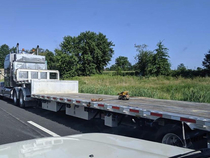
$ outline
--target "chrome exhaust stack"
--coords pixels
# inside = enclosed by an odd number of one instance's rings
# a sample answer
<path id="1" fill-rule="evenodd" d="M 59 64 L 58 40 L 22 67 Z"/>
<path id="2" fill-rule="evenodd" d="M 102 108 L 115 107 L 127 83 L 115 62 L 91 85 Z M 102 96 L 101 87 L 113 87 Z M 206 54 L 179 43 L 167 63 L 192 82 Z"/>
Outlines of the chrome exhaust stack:
<path id="1" fill-rule="evenodd" d="M 16 52 L 18 55 L 19 51 L 19 43 L 17 43 L 16 48 Z"/>
<path id="2" fill-rule="evenodd" d="M 37 45 L 37 56 L 39 52 L 39 45 Z"/>

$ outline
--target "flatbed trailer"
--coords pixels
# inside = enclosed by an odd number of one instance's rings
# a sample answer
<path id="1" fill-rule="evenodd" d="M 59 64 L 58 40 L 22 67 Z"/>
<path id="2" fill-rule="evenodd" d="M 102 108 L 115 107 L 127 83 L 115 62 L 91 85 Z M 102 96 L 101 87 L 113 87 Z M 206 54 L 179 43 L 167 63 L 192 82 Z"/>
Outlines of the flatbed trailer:
<path id="1" fill-rule="evenodd" d="M 42 108 L 48 110 L 56 112 L 62 110 L 66 111 L 66 114 L 72 116 L 88 120 L 95 118 L 96 116 L 104 119 L 104 124 L 110 127 L 114 127 L 118 126 L 124 116 L 128 116 L 137 120 L 143 120 L 152 124 L 156 124 L 158 127 L 162 127 L 171 128 L 175 126 L 182 131 L 183 136 L 179 136 L 186 139 L 184 135 L 190 130 L 196 134 L 205 132 L 206 133 L 205 137 L 207 138 L 209 134 L 210 128 L 210 104 L 205 103 L 201 103 L 156 99 L 141 97 L 131 97 L 130 100 L 119 100 L 117 96 L 97 94 L 78 93 L 78 81 L 49 81 L 33 80 L 32 83 L 31 93 L 31 97 L 38 100 L 42 103 Z M 91 101 L 94 99 L 98 99 L 99 97 L 103 101 Z M 172 126 L 165 126 L 170 124 Z M 187 147 L 187 142 L 185 144 Z M 174 132 L 177 134 L 178 132 Z"/>
<path id="2" fill-rule="evenodd" d="M 164 114 L 178 115 L 185 115 L 185 117 L 190 119 L 185 121 L 188 122 L 194 122 L 197 120 L 210 121 L 210 104 L 180 101 L 167 100 L 147 98 L 145 97 L 131 97 L 130 100 L 120 100 L 119 101 L 118 96 L 108 95 L 97 94 L 79 93 L 56 94 L 46 93 L 48 94 L 33 94 L 32 97 L 46 100 L 59 102 L 64 103 L 76 103 L 88 107 L 94 108 L 98 108 L 109 111 L 113 111 L 118 112 L 120 111 L 126 113 L 130 110 L 131 112 L 138 113 L 138 115 L 142 117 L 147 115 L 146 111 L 149 111 L 153 113 L 152 115 L 154 116 L 163 117 Z M 101 98 L 104 100 L 100 101 L 91 101 L 91 98 Z M 170 117 L 165 117 L 168 118 Z"/>

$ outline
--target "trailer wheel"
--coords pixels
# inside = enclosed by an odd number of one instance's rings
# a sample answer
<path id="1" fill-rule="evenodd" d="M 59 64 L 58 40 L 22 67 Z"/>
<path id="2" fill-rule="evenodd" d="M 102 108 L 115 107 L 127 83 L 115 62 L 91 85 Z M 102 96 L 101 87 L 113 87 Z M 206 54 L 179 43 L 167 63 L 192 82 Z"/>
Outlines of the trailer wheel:
<path id="1" fill-rule="evenodd" d="M 162 139 L 162 143 L 171 145 L 183 147 L 184 145 L 184 143 L 181 137 L 173 133 L 169 133 L 165 135 L 164 136 Z"/>
<path id="2" fill-rule="evenodd" d="M 19 99 L 17 98 L 17 94 L 16 90 L 14 90 L 13 95 L 13 101 L 14 105 L 18 106 L 19 104 Z"/>
<path id="3" fill-rule="evenodd" d="M 171 124 L 167 124 L 169 125 L 166 125 L 160 128 L 159 129 L 156 135 L 156 141 L 166 144 L 176 146 L 183 147 L 185 146 L 182 133 L 182 128 L 180 126 Z M 192 141 L 191 143 L 190 137 L 186 132 L 185 134 L 187 147 L 190 148 L 194 147 L 193 146 Z"/>
<path id="4" fill-rule="evenodd" d="M 20 107 L 23 108 L 25 107 L 24 95 L 22 89 L 20 92 L 20 96 L 19 103 Z"/>

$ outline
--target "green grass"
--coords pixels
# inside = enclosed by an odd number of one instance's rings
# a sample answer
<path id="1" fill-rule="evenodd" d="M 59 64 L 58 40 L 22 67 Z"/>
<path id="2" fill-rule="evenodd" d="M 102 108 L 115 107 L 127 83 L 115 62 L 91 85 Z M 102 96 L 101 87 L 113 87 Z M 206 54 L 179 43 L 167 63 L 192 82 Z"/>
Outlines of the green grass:
<path id="1" fill-rule="evenodd" d="M 161 77 L 150 77 L 150 78 L 131 76 L 121 76 L 99 75 L 95 75 L 90 77 L 78 77 L 70 78 L 70 80 L 79 80 L 79 92 L 82 93 L 106 94 L 112 95 L 116 95 L 120 92 L 125 90 L 129 91 L 131 97 L 132 96 L 146 97 L 162 99 L 177 100 L 189 101 L 198 102 L 210 103 L 210 77 L 202 78 L 200 77 L 192 79 L 176 78 L 159 76 Z"/>
<path id="2" fill-rule="evenodd" d="M 135 71 L 120 71 L 119 74 L 120 72 L 120 76 L 135 76 Z M 117 72 L 115 71 L 103 71 L 103 75 L 116 76 L 117 74 Z"/>

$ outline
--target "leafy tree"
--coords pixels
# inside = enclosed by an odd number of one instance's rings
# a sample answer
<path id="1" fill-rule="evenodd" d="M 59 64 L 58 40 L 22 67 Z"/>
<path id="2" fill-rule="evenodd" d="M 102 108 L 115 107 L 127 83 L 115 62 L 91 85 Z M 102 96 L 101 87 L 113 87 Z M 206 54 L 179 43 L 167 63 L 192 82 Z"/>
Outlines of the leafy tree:
<path id="1" fill-rule="evenodd" d="M 61 57 L 65 57 L 69 60 L 62 60 L 67 63 L 60 63 L 56 65 L 63 68 L 63 65 L 58 65 L 61 64 L 69 64 L 71 63 L 72 65 L 62 69 L 62 70 L 61 74 L 65 74 L 62 72 L 64 72 L 70 76 L 82 75 L 86 76 L 97 73 L 101 73 L 104 69 L 104 68 L 108 63 L 110 61 L 114 51 L 112 47 L 114 44 L 106 38 L 106 36 L 101 33 L 97 34 L 89 31 L 81 33 L 78 37 L 65 36 L 63 41 L 60 45 L 61 49 L 56 51 L 60 53 L 56 53 L 55 58 L 57 60 L 61 60 Z M 68 58 L 71 57 L 71 59 Z"/>
<path id="2" fill-rule="evenodd" d="M 122 56 L 118 56 L 120 57 L 116 58 L 115 63 L 115 65 L 121 69 L 122 71 L 126 71 L 131 70 L 131 66 L 132 66 L 130 62 L 129 62 L 127 57 Z"/>
<path id="3" fill-rule="evenodd" d="M 109 70 L 112 71 L 116 71 L 117 67 L 117 66 L 118 65 L 115 64 L 111 65 Z"/>
<path id="4" fill-rule="evenodd" d="M 190 70 L 188 69 L 187 71 L 187 69 L 183 63 L 182 63 L 177 66 L 177 70 L 172 71 L 174 72 L 170 71 L 172 72 L 171 75 L 173 76 L 177 76 L 175 77 L 180 76 L 185 77 L 189 77 L 189 74 Z"/>
<path id="5" fill-rule="evenodd" d="M 83 61 L 83 59 L 88 59 L 88 56 L 89 52 L 86 52 L 85 49 L 89 47 L 86 47 L 85 42 L 79 41 L 78 37 L 76 37 L 66 36 L 65 38 L 64 36 L 64 40 L 60 45 L 61 49 L 58 54 L 57 52 L 55 56 L 56 58 L 56 62 L 58 65 L 60 67 L 59 65 L 63 63 L 61 62 L 62 63 L 57 62 L 57 59 L 62 60 L 63 60 L 64 63 L 63 64 L 70 65 L 65 68 L 62 64 L 61 67 L 64 69 L 60 70 L 61 76 L 63 76 L 61 71 L 65 72 L 65 78 L 81 75 L 82 75 L 84 71 L 87 73 L 90 71 L 86 72 L 86 71 L 89 67 L 88 62 L 88 60 Z M 66 60 L 61 59 L 65 56 Z M 85 67 L 87 66 L 88 68 Z M 58 50 L 57 51 L 58 53 Z"/>
<path id="6" fill-rule="evenodd" d="M 144 45 L 135 45 L 136 49 L 139 53 L 136 57 L 137 62 L 134 67 L 136 68 L 136 70 L 140 72 L 140 74 L 144 76 L 149 75 L 157 75 L 155 76 L 162 75 L 168 75 L 170 72 L 170 64 L 168 60 L 169 56 L 168 55 L 168 49 L 164 47 L 164 45 L 160 41 L 157 45 L 158 48 L 153 51 L 147 50 L 147 45 L 143 44 Z"/>
<path id="7" fill-rule="evenodd" d="M 55 62 L 56 60 L 55 66 L 58 71 L 59 69 L 60 74 L 62 78 L 66 78 L 76 76 L 78 71 L 78 64 L 75 63 L 78 63 L 78 58 L 77 60 L 76 56 L 67 54 L 68 53 L 65 53 L 58 49 L 55 49 Z"/>
<path id="8" fill-rule="evenodd" d="M 202 68 L 201 67 L 197 67 L 197 71 L 202 71 Z"/>
<path id="9" fill-rule="evenodd" d="M 156 76 L 163 75 L 169 75 L 170 71 L 170 66 L 171 66 L 168 59 L 169 58 L 168 53 L 168 48 L 165 47 L 162 43 L 163 42 L 158 42 L 157 46 L 159 48 L 155 49 L 155 51 L 156 52 L 153 57 L 153 65 L 154 65 L 152 69 L 152 73 L 156 75 Z"/>
<path id="10" fill-rule="evenodd" d="M 177 70 L 182 71 L 186 71 L 187 70 L 184 64 L 182 63 L 177 66 Z"/>
<path id="11" fill-rule="evenodd" d="M 147 50 L 147 45 L 143 44 L 144 45 L 135 45 L 137 51 L 139 52 L 135 58 L 136 58 L 137 62 L 134 67 L 135 67 L 136 71 L 140 72 L 140 74 L 144 76 L 149 75 L 151 74 L 152 66 L 153 68 L 152 61 L 154 55 L 152 51 Z"/>
<path id="12" fill-rule="evenodd" d="M 202 63 L 203 67 L 210 73 L 210 49 L 206 55 L 205 53 L 205 57 Z"/>
<path id="13" fill-rule="evenodd" d="M 96 38 L 96 34 L 93 32 L 83 32 L 78 36 L 76 40 L 78 40 L 79 45 L 77 46 L 79 47 L 78 52 L 76 55 L 78 57 L 80 65 L 79 72 L 81 72 L 77 75 L 81 75 L 88 76 L 96 73 L 96 65 L 98 53 L 100 53 L 96 46 L 96 41 L 95 43 Z M 99 58 L 98 60 L 100 60 Z"/>
<path id="14" fill-rule="evenodd" d="M 10 53 L 10 49 L 8 45 L 4 44 L 0 46 L 0 68 L 4 68 L 4 62 L 6 55 Z"/>
<path id="15" fill-rule="evenodd" d="M 52 52 L 47 49 L 45 50 L 41 48 L 41 50 L 39 54 L 40 55 L 41 55 L 45 56 L 47 63 L 47 68 L 50 70 L 56 69 L 55 64 L 55 57 L 53 53 L 54 52 Z M 32 51 L 35 53 L 36 51 L 37 50 Z"/>
<path id="16" fill-rule="evenodd" d="M 92 54 L 94 62 L 96 65 L 96 69 L 97 73 L 101 73 L 103 70 L 106 65 L 107 67 L 107 65 L 111 60 L 112 56 L 114 53 L 113 46 L 115 46 L 112 41 L 108 41 L 108 40 L 105 35 L 104 35 L 101 33 L 97 34 L 99 35 L 96 34 L 96 44 L 95 53 Z"/>
<path id="17" fill-rule="evenodd" d="M 47 49 L 45 51 L 46 55 L 45 55 L 47 63 L 47 66 L 49 70 L 51 70 L 56 69 L 55 64 L 55 57 L 53 53 L 54 52 L 52 52 Z"/>

